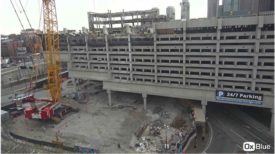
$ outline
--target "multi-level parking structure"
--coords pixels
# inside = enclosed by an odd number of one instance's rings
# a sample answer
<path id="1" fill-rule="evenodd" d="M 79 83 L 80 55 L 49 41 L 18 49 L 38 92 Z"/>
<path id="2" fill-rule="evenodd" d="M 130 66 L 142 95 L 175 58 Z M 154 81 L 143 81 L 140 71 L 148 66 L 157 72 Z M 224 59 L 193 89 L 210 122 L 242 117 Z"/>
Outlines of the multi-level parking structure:
<path id="1" fill-rule="evenodd" d="M 232 18 L 228 18 L 194 19 L 186 21 L 179 21 L 159 22 L 153 24 L 153 33 L 149 35 L 121 34 L 120 36 L 107 34 L 94 37 L 90 35 L 80 35 L 64 37 L 66 51 L 62 52 L 63 60 L 68 62 L 69 75 L 73 78 L 96 80 L 103 80 L 103 88 L 107 90 L 109 98 L 109 102 L 111 105 L 111 91 L 120 91 L 137 93 L 141 93 L 144 100 L 144 107 L 146 110 L 147 99 L 147 95 L 155 95 L 188 99 L 201 101 L 204 112 L 208 101 L 209 102 L 232 103 L 233 104 L 253 106 L 273 109 L 274 98 L 274 15 L 267 15 L 263 16 L 256 16 Z M 233 95 L 221 100 L 217 92 L 221 91 Z M 242 98 L 233 96 L 234 95 L 242 95 Z M 260 97 L 257 101 L 254 99 Z"/>

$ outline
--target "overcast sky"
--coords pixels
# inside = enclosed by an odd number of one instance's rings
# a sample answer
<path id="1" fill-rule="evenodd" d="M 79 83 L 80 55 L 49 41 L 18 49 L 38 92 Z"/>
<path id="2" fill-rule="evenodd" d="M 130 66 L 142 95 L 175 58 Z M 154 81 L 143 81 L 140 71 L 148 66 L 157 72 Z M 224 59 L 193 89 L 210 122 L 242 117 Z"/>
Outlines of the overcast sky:
<path id="1" fill-rule="evenodd" d="M 88 27 L 87 11 L 96 12 L 107 12 L 107 10 L 111 10 L 112 12 L 121 11 L 123 8 L 125 11 L 134 10 L 139 10 L 150 9 L 157 6 L 160 10 L 160 14 L 165 14 L 166 8 L 168 6 L 174 6 L 176 10 L 176 19 L 180 19 L 180 4 L 181 0 L 56 0 L 57 13 L 59 25 L 59 30 L 62 30 L 63 28 L 79 30 L 83 27 L 89 28 Z M 22 29 L 14 11 L 10 2 L 10 0 L 1 0 L 0 5 L 0 33 L 3 34 L 19 33 Z M 32 27 L 36 29 L 40 28 L 42 30 L 43 25 L 39 23 L 40 16 L 41 12 L 41 6 L 42 0 L 21 0 L 22 3 L 30 20 Z M 207 0 L 190 0 L 190 18 L 201 18 L 207 16 Z M 20 6 L 19 0 L 12 0 L 17 10 L 25 28 L 29 28 L 27 21 Z"/>

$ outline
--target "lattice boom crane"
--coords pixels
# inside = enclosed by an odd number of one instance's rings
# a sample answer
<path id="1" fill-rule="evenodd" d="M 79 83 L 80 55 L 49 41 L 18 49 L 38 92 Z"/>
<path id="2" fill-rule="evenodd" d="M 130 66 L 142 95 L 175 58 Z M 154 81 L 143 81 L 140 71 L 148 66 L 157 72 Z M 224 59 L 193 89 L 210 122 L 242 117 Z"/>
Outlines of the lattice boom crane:
<path id="1" fill-rule="evenodd" d="M 51 99 L 39 99 L 32 97 L 31 102 L 31 107 L 26 109 L 25 109 L 24 113 L 26 118 L 33 119 L 41 119 L 45 120 L 50 119 L 54 116 L 54 112 L 62 105 L 59 103 L 61 96 L 61 83 L 62 81 L 60 75 L 61 70 L 60 55 L 59 39 L 58 28 L 58 22 L 57 18 L 55 0 L 43 0 L 43 19 L 44 27 L 45 41 L 45 45 L 47 65 L 48 81 L 48 86 Z M 38 108 L 36 105 L 37 102 L 46 102 L 46 104 Z"/>
<path id="2" fill-rule="evenodd" d="M 58 30 L 58 23 L 57 19 L 56 10 L 55 0 L 43 0 L 43 9 L 44 27 L 44 31 L 46 34 L 46 45 L 48 74 L 48 84 L 49 90 L 51 97 L 53 103 L 57 102 L 60 100 L 61 92 L 61 84 L 60 71 L 61 73 L 60 54 L 59 39 Z"/>

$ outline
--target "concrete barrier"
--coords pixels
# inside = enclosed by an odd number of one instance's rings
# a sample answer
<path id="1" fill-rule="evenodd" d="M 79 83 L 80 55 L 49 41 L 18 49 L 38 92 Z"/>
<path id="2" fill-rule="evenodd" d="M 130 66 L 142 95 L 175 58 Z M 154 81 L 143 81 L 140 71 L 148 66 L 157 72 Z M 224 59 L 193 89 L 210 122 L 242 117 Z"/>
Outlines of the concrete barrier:
<path id="1" fill-rule="evenodd" d="M 74 152 L 76 152 L 74 148 L 75 147 L 64 146 L 64 145 L 62 146 L 49 142 L 38 140 L 33 139 L 24 137 L 13 133 L 11 131 L 10 134 L 13 138 L 24 141 L 29 142 L 35 144 L 46 146 L 56 148 L 61 148 L 67 151 Z"/>

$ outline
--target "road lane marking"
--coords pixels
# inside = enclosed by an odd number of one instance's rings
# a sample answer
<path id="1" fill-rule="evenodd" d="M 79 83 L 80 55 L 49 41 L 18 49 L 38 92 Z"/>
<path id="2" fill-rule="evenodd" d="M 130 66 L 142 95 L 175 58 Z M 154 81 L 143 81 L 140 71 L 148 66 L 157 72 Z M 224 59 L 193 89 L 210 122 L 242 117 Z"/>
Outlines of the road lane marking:
<path id="1" fill-rule="evenodd" d="M 236 132 L 234 130 L 230 129 L 231 133 L 232 132 L 239 137 L 245 142 L 248 141 L 246 139 Z M 266 153 L 262 151 L 263 150 L 258 149 L 256 149 L 262 153 Z"/>
<path id="2" fill-rule="evenodd" d="M 208 149 L 212 141 L 213 137 L 213 130 L 210 122 L 208 122 L 209 128 L 210 128 L 210 132 L 211 136 L 207 146 L 206 147 L 203 151 L 203 153 L 207 154 L 206 153 L 206 152 Z"/>
<path id="3" fill-rule="evenodd" d="M 234 130 L 230 129 L 231 133 L 232 132 L 239 137 L 244 141 L 246 141 L 246 139 L 236 132 Z"/>
<path id="4" fill-rule="evenodd" d="M 245 123 L 246 125 L 250 127 L 251 128 L 246 128 L 249 129 L 255 129 L 259 132 L 263 132 L 263 130 L 259 128 L 258 128 L 257 124 L 253 123 L 255 124 L 251 123 L 247 123 L 249 122 L 242 119 L 237 116 L 234 117 L 238 117 L 235 119 L 237 119 L 241 122 Z M 265 130 L 263 134 L 265 137 L 270 138 L 269 134 L 264 133 L 269 130 Z M 234 113 L 233 114 L 237 115 L 240 113 Z M 272 137 L 271 139 L 273 139 Z"/>
<path id="5" fill-rule="evenodd" d="M 257 138 L 262 142 L 267 145 L 271 145 L 270 146 L 272 150 L 273 148 L 272 144 L 269 144 L 267 143 L 257 136 L 250 132 L 248 132 L 248 133 Z M 263 154 L 264 152 L 263 153 L 260 149 L 259 152 L 260 150 Z"/>
<path id="6" fill-rule="evenodd" d="M 265 133 L 265 131 L 263 132 L 263 131 L 263 129 L 262 131 L 259 127 L 258 129 L 257 126 L 254 126 L 247 124 L 250 128 L 246 128 L 249 129 L 254 129 L 258 131 L 258 132 L 262 132 L 265 137 L 270 138 L 270 136 L 269 135 Z"/>
<path id="7" fill-rule="evenodd" d="M 249 134 L 258 139 L 263 143 L 267 145 L 269 144 L 267 143 L 257 136 L 252 133 L 251 132 L 247 131 Z"/>

